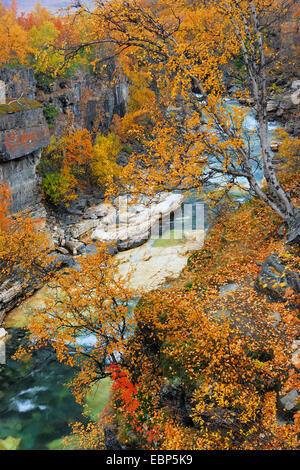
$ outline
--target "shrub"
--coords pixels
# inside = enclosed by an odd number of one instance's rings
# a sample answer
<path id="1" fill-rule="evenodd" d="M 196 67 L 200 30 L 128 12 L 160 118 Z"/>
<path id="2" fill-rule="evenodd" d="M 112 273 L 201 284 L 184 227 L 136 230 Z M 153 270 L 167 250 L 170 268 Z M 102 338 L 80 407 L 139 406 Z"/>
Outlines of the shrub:
<path id="1" fill-rule="evenodd" d="M 94 158 L 91 163 L 91 168 L 92 174 L 97 180 L 98 184 L 106 186 L 112 181 L 114 177 L 118 177 L 120 174 L 120 168 L 116 161 L 117 156 L 120 152 L 122 147 L 121 146 L 119 137 L 115 133 L 110 133 L 106 136 L 97 136 L 94 147 Z"/>
<path id="2" fill-rule="evenodd" d="M 55 120 L 58 115 L 59 115 L 60 111 L 58 108 L 51 104 L 47 106 L 44 106 L 43 109 L 44 115 L 49 126 L 50 127 L 51 127 L 55 124 Z"/>
<path id="3" fill-rule="evenodd" d="M 50 173 L 45 176 L 42 184 L 43 194 L 45 198 L 55 205 L 61 202 L 67 203 L 77 197 L 74 192 L 75 186 L 76 181 L 68 168 L 63 168 L 60 172 Z"/>

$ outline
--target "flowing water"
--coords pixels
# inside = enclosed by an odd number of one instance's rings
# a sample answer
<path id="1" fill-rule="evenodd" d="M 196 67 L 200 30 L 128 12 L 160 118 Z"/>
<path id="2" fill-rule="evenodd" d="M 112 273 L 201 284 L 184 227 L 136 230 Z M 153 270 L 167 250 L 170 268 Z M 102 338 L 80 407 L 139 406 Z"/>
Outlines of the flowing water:
<path id="1" fill-rule="evenodd" d="M 7 345 L 7 360 L 5 365 L 0 366 L 0 449 L 4 447 L 26 449 L 61 449 L 61 438 L 70 432 L 69 424 L 80 419 L 83 408 L 77 404 L 65 384 L 73 375 L 72 369 L 58 363 L 53 352 L 42 350 L 35 352 L 33 356 L 23 361 L 14 361 L 11 357 L 23 340 L 24 332 L 19 327 L 23 325 L 31 308 L 43 306 L 43 300 L 48 294 L 47 289 L 43 288 L 11 313 L 7 318 L 6 328 L 10 336 Z M 133 265 L 136 269 L 133 280 L 133 285 L 149 290 L 167 284 L 171 278 L 176 278 L 185 265 L 190 251 L 195 247 L 194 240 L 176 236 L 176 229 L 184 223 L 194 230 L 193 211 L 177 212 L 169 224 L 160 228 L 160 238 L 153 237 L 144 245 L 119 255 L 121 263 L 120 270 L 125 276 Z M 110 385 L 108 381 L 103 381 L 91 391 L 88 401 L 92 416 L 102 411 L 108 400 Z M 249 130 L 255 129 L 257 123 L 251 110 L 245 122 L 245 127 Z M 200 244 L 207 226 L 207 221 L 198 231 L 202 236 Z M 253 151 L 257 152 L 259 148 L 259 141 L 254 139 Z M 93 341 L 93 337 L 80 339 L 90 345 Z M 198 201 L 197 195 L 188 200 L 195 205 Z M 262 172 L 258 169 L 257 179 L 262 180 Z M 275 123 L 270 125 L 270 134 L 276 127 Z"/>

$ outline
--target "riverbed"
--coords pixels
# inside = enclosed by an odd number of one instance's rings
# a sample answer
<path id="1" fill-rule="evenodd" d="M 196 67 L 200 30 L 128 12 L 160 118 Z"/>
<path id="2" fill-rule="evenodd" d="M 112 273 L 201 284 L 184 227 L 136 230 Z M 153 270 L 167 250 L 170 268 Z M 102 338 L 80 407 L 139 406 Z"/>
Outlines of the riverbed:
<path id="1" fill-rule="evenodd" d="M 24 339 L 24 333 L 22 329 L 33 310 L 44 309 L 46 300 L 51 294 L 51 288 L 44 286 L 7 315 L 4 325 L 10 336 L 7 342 L 7 361 L 4 367 L 0 365 L 0 447 L 14 449 L 60 449 L 62 445 L 62 438 L 70 433 L 70 424 L 76 420 L 80 420 L 83 407 L 78 405 L 65 384 L 71 379 L 74 371 L 65 365 L 58 363 L 52 351 L 39 350 L 23 361 L 16 361 L 10 358 Z M 190 252 L 195 249 L 200 249 L 203 243 L 205 233 L 203 204 L 195 197 L 191 197 L 185 210 L 176 211 L 172 218 L 166 218 L 163 225 L 154 229 L 151 237 L 144 245 L 116 255 L 120 260 L 119 271 L 127 279 L 130 286 L 135 288 L 138 293 L 167 286 L 171 280 L 176 279 L 186 264 Z M 87 400 L 91 416 L 102 412 L 109 399 L 110 385 L 108 379 L 94 386 Z M 199 214 L 202 220 L 196 221 L 196 211 L 192 209 L 197 206 L 201 208 Z"/>
<path id="2" fill-rule="evenodd" d="M 58 363 L 53 352 L 44 350 L 37 351 L 31 356 L 22 361 L 14 361 L 11 357 L 24 338 L 24 332 L 21 328 L 26 324 L 26 320 L 33 310 L 45 307 L 44 300 L 52 293 L 46 285 L 8 314 L 4 325 L 10 335 L 7 344 L 7 360 L 5 365 L 0 366 L 0 449 L 62 449 L 62 438 L 70 433 L 70 424 L 81 419 L 83 407 L 78 405 L 65 384 L 70 380 L 74 371 L 63 364 Z M 176 212 L 172 219 L 168 219 L 165 225 L 156 228 L 152 236 L 144 245 L 116 255 L 120 261 L 119 272 L 126 278 L 132 273 L 128 283 L 139 292 L 167 287 L 172 280 L 177 278 L 187 262 L 190 252 L 201 248 L 208 226 L 208 222 L 201 202 L 195 194 L 188 202 L 191 206 L 186 211 Z M 90 410 L 90 416 L 101 413 L 109 399 L 110 387 L 109 380 L 105 380 L 93 388 L 88 399 Z M 253 112 L 250 112 L 245 124 L 249 130 L 254 130 L 256 123 Z M 203 216 L 194 219 L 198 209 Z M 276 128 L 275 124 L 270 127 L 270 133 Z M 259 146 L 259 142 L 254 142 L 255 147 Z"/>

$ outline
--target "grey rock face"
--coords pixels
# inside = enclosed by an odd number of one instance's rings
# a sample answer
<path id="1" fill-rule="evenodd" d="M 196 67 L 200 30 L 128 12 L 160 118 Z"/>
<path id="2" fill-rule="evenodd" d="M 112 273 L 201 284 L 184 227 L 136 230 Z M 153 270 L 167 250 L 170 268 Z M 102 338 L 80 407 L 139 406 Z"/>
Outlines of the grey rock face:
<path id="1" fill-rule="evenodd" d="M 36 151 L 26 156 L 6 162 L 0 163 L 0 181 L 1 181 L 8 185 L 11 190 L 12 198 L 11 212 L 16 212 L 39 203 L 41 199 L 40 191 L 37 184 L 36 167 L 40 159 L 40 151 Z"/>
<path id="2" fill-rule="evenodd" d="M 30 208 L 40 202 L 40 194 L 37 179 L 36 170 L 41 154 L 41 148 L 50 144 L 49 131 L 41 108 L 34 108 L 0 116 L 0 181 L 8 185 L 11 191 L 12 197 L 12 204 L 10 210 L 14 212 Z"/>
<path id="3" fill-rule="evenodd" d="M 296 90 L 300 88 L 300 80 L 294 80 L 291 85 L 291 88 L 294 90 Z"/>
<path id="4" fill-rule="evenodd" d="M 168 406 L 177 411 L 181 423 L 185 426 L 193 426 L 193 421 L 191 417 L 191 406 L 189 400 L 187 396 L 184 388 L 178 384 L 174 384 L 166 383 L 162 385 L 160 392 L 160 402 L 161 406 Z"/>
<path id="5" fill-rule="evenodd" d="M 128 83 L 125 81 L 113 84 L 113 76 L 109 71 L 105 74 L 101 75 L 91 74 L 78 70 L 75 76 L 67 79 L 57 79 L 52 85 L 45 88 L 39 87 L 37 93 L 37 99 L 45 106 L 55 106 L 61 113 L 53 130 L 56 135 L 61 135 L 65 127 L 64 115 L 70 111 L 75 118 L 77 126 L 100 132 L 108 131 L 115 113 L 124 116 L 128 99 Z M 112 68 L 114 64 L 110 64 Z"/>
<path id="6" fill-rule="evenodd" d="M 107 427 L 105 427 L 104 430 L 104 438 L 106 450 L 115 450 L 119 451 L 120 450 L 124 450 L 124 448 L 119 441 L 116 434 L 112 430 Z"/>
<path id="7" fill-rule="evenodd" d="M 289 123 L 288 131 L 291 131 L 290 126 L 290 121 L 294 121 L 297 122 L 299 118 L 300 92 L 300 80 L 295 80 L 290 84 L 289 91 L 286 91 L 283 96 L 275 96 L 267 102 L 267 111 L 269 119 L 274 120 L 278 120 L 285 123 Z"/>
<path id="8" fill-rule="evenodd" d="M 43 112 L 41 105 L 37 103 L 25 104 L 22 109 L 16 112 L 12 112 L 8 109 L 6 113 L 0 116 L 0 181 L 8 185 L 11 191 L 12 197 L 12 204 L 10 208 L 11 212 L 21 211 L 28 208 L 32 208 L 40 203 L 40 195 L 36 172 L 36 168 L 40 159 L 42 148 L 50 143 L 49 130 Z M 36 80 L 32 69 L 17 67 L 13 69 L 6 67 L 0 67 L 0 79 L 5 83 L 7 99 L 13 99 L 24 98 L 30 100 L 35 100 Z"/>
<path id="9" fill-rule="evenodd" d="M 0 162 L 14 160 L 39 150 L 50 143 L 49 136 L 49 131 L 41 108 L 32 108 L 23 111 L 5 115 L 0 117 Z"/>
<path id="10" fill-rule="evenodd" d="M 22 97 L 33 100 L 35 99 L 36 81 L 34 74 L 33 69 L 21 67 L 16 67 L 12 69 L 8 67 L 0 67 L 0 80 L 4 81 L 6 85 L 6 95 L 10 98 L 19 98 L 22 94 Z"/>
<path id="11" fill-rule="evenodd" d="M 300 245 L 300 213 L 299 216 L 294 219 L 289 225 L 289 229 L 286 235 L 286 243 L 289 244 L 293 245 L 295 244 Z"/>
<path id="12" fill-rule="evenodd" d="M 286 395 L 280 398 L 280 401 L 282 405 L 286 410 L 291 411 L 294 409 L 297 403 L 299 396 L 297 390 L 292 390 Z"/>
<path id="13" fill-rule="evenodd" d="M 279 258 L 277 253 L 273 253 L 273 254 L 269 256 L 263 264 L 261 271 L 256 281 L 256 285 L 257 289 L 267 294 L 271 297 L 276 300 L 283 300 L 284 294 L 287 287 L 292 288 L 296 293 L 300 293 L 300 277 L 299 273 L 290 271 L 284 265 Z"/>

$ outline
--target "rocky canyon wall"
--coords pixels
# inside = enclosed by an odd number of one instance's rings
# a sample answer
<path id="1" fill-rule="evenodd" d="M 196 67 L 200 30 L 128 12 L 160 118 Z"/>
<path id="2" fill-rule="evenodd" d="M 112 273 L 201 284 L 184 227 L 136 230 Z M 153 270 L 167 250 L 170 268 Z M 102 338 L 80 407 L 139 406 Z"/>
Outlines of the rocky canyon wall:
<path id="1" fill-rule="evenodd" d="M 12 197 L 11 212 L 21 211 L 28 208 L 32 209 L 39 204 L 40 200 L 36 171 L 36 167 L 40 159 L 41 149 L 50 143 L 49 130 L 40 104 L 33 100 L 35 92 L 35 79 L 33 73 L 30 69 L 18 69 L 0 68 L 0 79 L 5 83 L 6 95 L 0 106 L 0 181 L 8 185 L 11 191 Z"/>
<path id="2" fill-rule="evenodd" d="M 12 212 L 23 210 L 27 208 L 33 209 L 40 201 L 40 192 L 36 170 L 41 154 L 41 149 L 50 143 L 50 133 L 57 136 L 62 134 L 67 124 L 68 116 L 71 116 L 76 126 L 101 133 L 107 131 L 111 125 L 114 114 L 124 115 L 126 109 L 128 97 L 128 85 L 125 79 L 115 79 L 114 74 L 114 68 L 113 63 L 110 69 L 102 76 L 80 71 L 70 78 L 58 78 L 46 84 L 39 77 L 35 77 L 33 70 L 28 68 L 18 67 L 13 68 L 5 67 L 0 67 L 0 80 L 5 84 L 6 98 L 5 104 L 0 105 L 0 181 L 6 183 L 12 191 Z M 57 114 L 49 130 L 45 117 L 45 111 L 50 107 L 55 108 Z"/>

